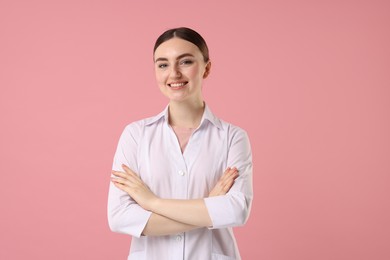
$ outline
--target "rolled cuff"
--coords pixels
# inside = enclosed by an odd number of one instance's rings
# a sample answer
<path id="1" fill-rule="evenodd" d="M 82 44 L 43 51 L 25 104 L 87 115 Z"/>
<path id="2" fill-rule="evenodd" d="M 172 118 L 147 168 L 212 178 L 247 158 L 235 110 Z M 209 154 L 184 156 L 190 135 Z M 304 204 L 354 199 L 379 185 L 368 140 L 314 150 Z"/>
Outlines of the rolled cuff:
<path id="1" fill-rule="evenodd" d="M 236 221 L 234 211 L 228 197 L 226 195 L 222 196 L 219 196 L 204 198 L 205 204 L 212 222 L 212 227 L 209 227 L 209 229 L 214 229 L 223 228 L 235 225 Z"/>
<path id="2" fill-rule="evenodd" d="M 117 212 L 117 214 L 112 214 L 110 218 L 110 227 L 112 231 L 116 232 L 130 235 L 139 238 L 141 235 L 152 213 L 152 212 L 146 210 L 136 204 L 134 204 L 129 207 L 131 208 L 126 209 L 126 212 Z"/>

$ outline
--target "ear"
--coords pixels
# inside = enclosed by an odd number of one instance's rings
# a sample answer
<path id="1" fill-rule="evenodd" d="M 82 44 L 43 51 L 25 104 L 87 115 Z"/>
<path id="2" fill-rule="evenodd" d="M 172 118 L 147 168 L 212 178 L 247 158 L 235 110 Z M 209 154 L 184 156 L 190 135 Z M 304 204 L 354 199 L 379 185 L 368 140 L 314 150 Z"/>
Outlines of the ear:
<path id="1" fill-rule="evenodd" d="M 204 71 L 203 77 L 204 79 L 207 78 L 210 73 L 211 65 L 211 61 L 208 61 L 205 68 L 205 73 Z"/>

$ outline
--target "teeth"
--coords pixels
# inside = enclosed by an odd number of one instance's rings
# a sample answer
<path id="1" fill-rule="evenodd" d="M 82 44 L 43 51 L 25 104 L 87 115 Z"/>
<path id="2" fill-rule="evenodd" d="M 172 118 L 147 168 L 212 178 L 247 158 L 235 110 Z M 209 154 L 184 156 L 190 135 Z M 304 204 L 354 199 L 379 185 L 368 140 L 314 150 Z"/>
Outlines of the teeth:
<path id="1" fill-rule="evenodd" d="M 172 87 L 180 87 L 185 85 L 187 83 L 183 82 L 181 83 L 173 83 L 169 84 L 171 88 Z"/>

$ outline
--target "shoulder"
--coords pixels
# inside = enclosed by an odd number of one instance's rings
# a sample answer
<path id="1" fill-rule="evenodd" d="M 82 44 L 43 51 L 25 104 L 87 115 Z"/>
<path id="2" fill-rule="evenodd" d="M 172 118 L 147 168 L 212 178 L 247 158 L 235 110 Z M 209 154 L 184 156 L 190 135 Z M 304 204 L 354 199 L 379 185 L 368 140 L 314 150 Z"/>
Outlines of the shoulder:
<path id="1" fill-rule="evenodd" d="M 145 127 L 146 124 L 147 126 L 148 120 L 149 122 L 151 118 L 147 118 L 135 121 L 134 121 L 126 125 L 123 131 L 125 133 L 135 136 L 139 136 L 142 132 Z"/>
<path id="2" fill-rule="evenodd" d="M 124 131 L 128 131 L 131 132 L 135 131 L 135 132 L 139 131 L 143 128 L 144 128 L 146 121 L 149 118 L 145 118 L 145 119 L 138 120 L 127 124 L 124 129 Z"/>
<path id="3" fill-rule="evenodd" d="M 247 131 L 242 128 L 238 126 L 220 119 L 219 120 L 221 124 L 221 130 L 222 128 L 224 132 L 225 130 L 231 137 L 238 136 L 247 136 Z"/>
<path id="4" fill-rule="evenodd" d="M 210 123 L 216 127 L 221 131 L 226 133 L 230 136 L 233 136 L 237 134 L 246 135 L 246 131 L 242 128 L 226 121 L 220 118 L 214 114 L 211 110 L 207 104 L 206 106 L 204 115 L 204 119 L 207 119 Z"/>
<path id="5" fill-rule="evenodd" d="M 158 124 L 159 121 L 164 118 L 165 113 L 164 111 L 159 114 L 154 116 L 134 121 L 125 126 L 124 131 L 123 129 L 123 134 L 129 136 L 136 139 L 141 137 L 143 132 L 144 132 L 145 127 L 152 127 Z"/>
<path id="6" fill-rule="evenodd" d="M 122 132 L 121 139 L 128 140 L 130 139 L 131 140 L 134 142 L 138 143 L 138 141 L 141 137 L 145 127 L 149 119 L 150 118 L 145 118 L 140 120 L 134 121 L 130 123 L 125 126 Z"/>

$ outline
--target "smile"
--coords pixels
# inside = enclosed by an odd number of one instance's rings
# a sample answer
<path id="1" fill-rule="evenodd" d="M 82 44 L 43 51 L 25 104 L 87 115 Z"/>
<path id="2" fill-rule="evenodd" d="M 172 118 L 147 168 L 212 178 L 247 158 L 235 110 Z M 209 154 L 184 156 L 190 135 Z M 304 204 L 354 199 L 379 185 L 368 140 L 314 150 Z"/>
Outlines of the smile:
<path id="1" fill-rule="evenodd" d="M 174 82 L 176 83 L 172 83 L 168 84 L 169 87 L 174 88 L 179 88 L 184 86 L 189 82 Z"/>

